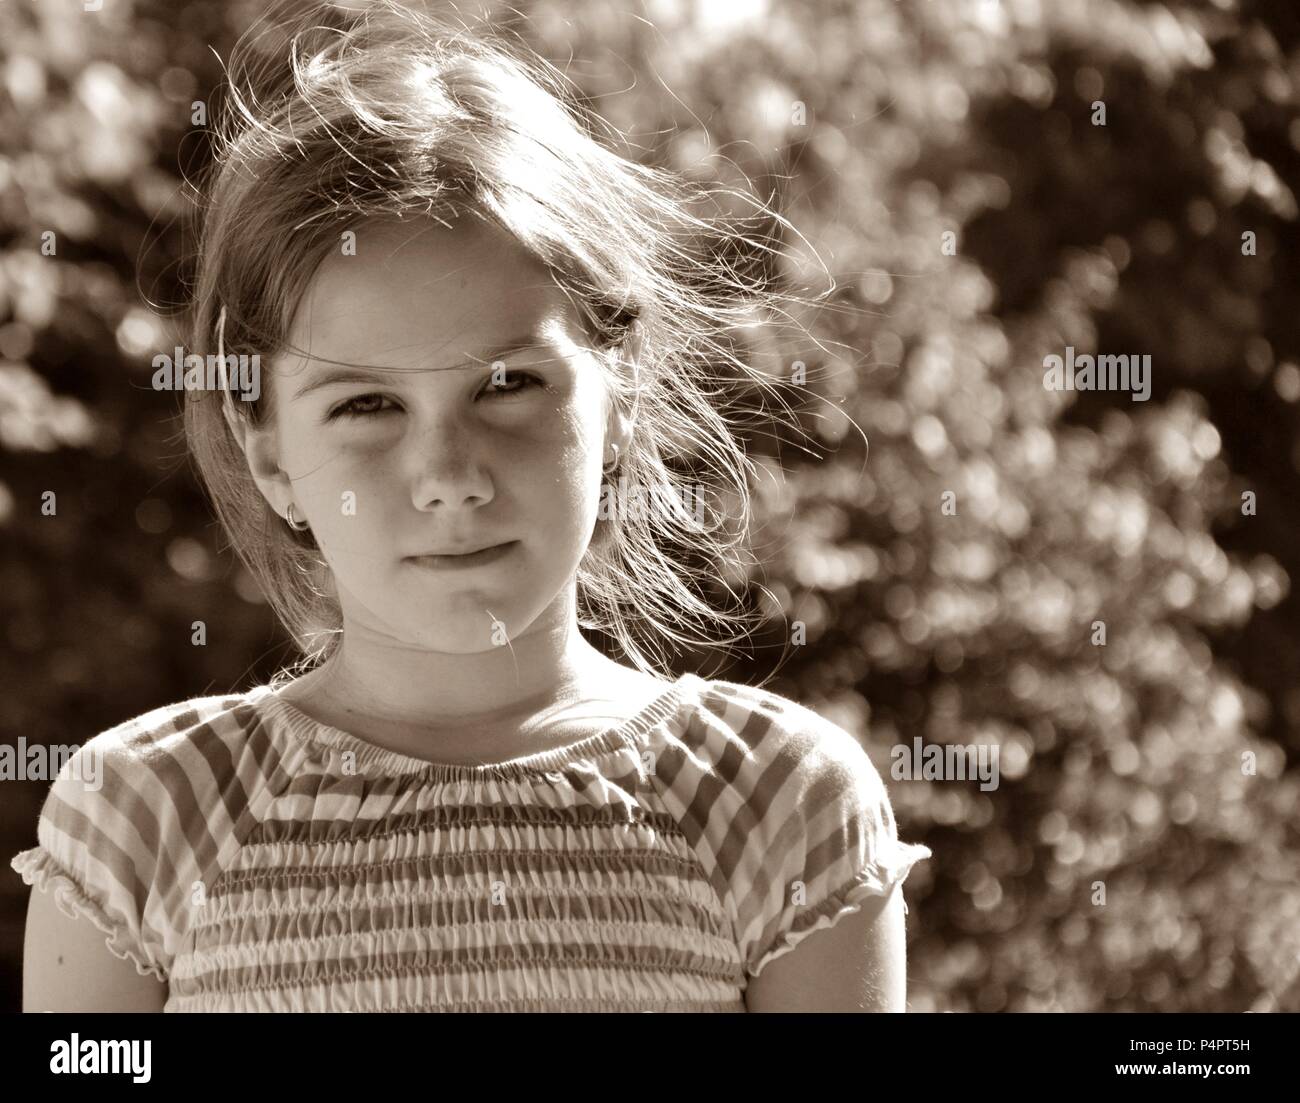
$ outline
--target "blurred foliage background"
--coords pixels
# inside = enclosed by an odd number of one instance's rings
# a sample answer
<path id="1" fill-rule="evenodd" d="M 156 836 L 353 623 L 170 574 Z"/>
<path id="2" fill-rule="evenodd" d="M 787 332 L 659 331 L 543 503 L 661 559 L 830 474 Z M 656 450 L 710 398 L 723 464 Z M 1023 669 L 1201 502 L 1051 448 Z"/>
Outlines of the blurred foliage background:
<path id="1" fill-rule="evenodd" d="M 903 836 L 935 850 L 909 877 L 909 1005 L 916 1010 L 1300 1010 L 1300 689 L 1295 578 L 1300 569 L 1300 330 L 1296 183 L 1300 176 L 1300 10 L 1292 0 L 643 0 L 518 0 L 515 10 L 478 5 L 536 45 L 649 160 L 771 197 L 807 240 L 790 239 L 784 276 L 797 283 L 833 275 L 836 291 L 803 321 L 819 341 L 754 350 L 779 375 L 804 360 L 810 383 L 798 416 L 817 449 L 755 434 L 750 449 L 762 467 L 753 591 L 768 617 L 749 658 L 719 673 L 795 696 L 861 736 L 887 779 L 895 743 L 990 743 L 1001 749 L 1001 787 L 985 794 L 974 782 L 888 781 Z M 262 6 L 220 2 L 21 0 L 0 9 L 0 602 L 0 729 L 6 742 L 74 743 L 160 704 L 264 681 L 291 654 L 256 586 L 227 549 L 186 461 L 175 395 L 150 390 L 150 357 L 179 343 L 195 178 L 209 157 L 205 126 L 192 124 L 193 102 L 217 105 L 222 61 Z M 9 781 L 2 804 L 1 1000 L 17 1007 L 26 890 L 6 859 L 32 842 L 46 783 Z M 1042 358 L 1065 348 L 1152 356 L 1153 397 L 1044 390 Z M 207 647 L 190 647 L 192 621 L 208 623 Z M 789 646 L 792 621 L 807 624 L 807 645 Z M 57 494 L 57 516 L 41 515 L 44 492 Z M 1092 644 L 1094 620 L 1106 623 L 1106 646 Z"/>

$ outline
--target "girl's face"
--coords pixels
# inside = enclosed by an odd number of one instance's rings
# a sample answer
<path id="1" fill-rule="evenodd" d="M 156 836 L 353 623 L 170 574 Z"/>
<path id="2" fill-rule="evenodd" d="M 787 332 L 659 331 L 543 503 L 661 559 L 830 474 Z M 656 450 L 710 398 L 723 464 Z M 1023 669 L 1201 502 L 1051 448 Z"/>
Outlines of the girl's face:
<path id="1" fill-rule="evenodd" d="M 274 416 L 251 464 L 268 499 L 283 517 L 289 504 L 307 521 L 333 574 L 348 630 L 407 645 L 464 655 L 508 643 L 567 595 L 595 527 L 604 453 L 611 442 L 626 448 L 626 423 L 611 410 L 596 355 L 585 348 L 570 306 L 544 269 L 505 232 L 467 217 L 449 230 L 435 223 L 373 224 L 358 230 L 354 255 L 331 254 L 318 270 L 287 335 L 294 351 L 277 358 L 272 377 Z M 456 563 L 420 557 L 488 548 L 508 544 L 485 561 Z"/>

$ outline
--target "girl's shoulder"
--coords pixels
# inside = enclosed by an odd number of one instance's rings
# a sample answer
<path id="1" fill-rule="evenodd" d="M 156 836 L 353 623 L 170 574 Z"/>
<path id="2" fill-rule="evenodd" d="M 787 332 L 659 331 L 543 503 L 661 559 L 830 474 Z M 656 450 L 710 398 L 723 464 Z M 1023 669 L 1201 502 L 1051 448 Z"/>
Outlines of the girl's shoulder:
<path id="1" fill-rule="evenodd" d="M 200 797 L 235 774 L 246 778 L 249 757 L 263 759 L 277 751 L 268 740 L 255 739 L 261 721 L 254 703 L 264 686 L 245 693 L 200 696 L 173 702 L 130 717 L 86 739 L 84 743 L 58 748 L 62 765 L 53 781 L 51 795 L 92 802 L 105 784 L 112 791 L 150 792 L 160 785 L 175 795 L 183 792 L 201 805 Z M 86 778 L 98 778 L 99 784 L 87 791 Z"/>
<path id="2" fill-rule="evenodd" d="M 268 769 L 250 770 L 250 758 L 265 766 L 267 740 L 256 739 L 260 719 L 252 703 L 260 689 L 251 692 L 195 697 L 150 709 L 101 731 L 79 744 L 51 747 L 51 764 L 57 768 L 41 815 L 43 826 L 56 819 L 69 825 L 81 817 L 97 826 L 110 821 L 123 831 L 135 831 L 141 839 L 160 838 L 162 828 L 192 828 L 194 824 L 220 812 L 220 804 L 233 779 L 238 779 L 246 798 L 254 800 L 260 787 L 249 783 L 256 776 L 267 777 Z"/>
<path id="3" fill-rule="evenodd" d="M 859 737 L 820 713 L 774 691 L 727 681 L 694 679 L 689 721 L 672 726 L 647 772 L 710 877 L 735 925 L 744 968 L 755 976 L 767 962 L 793 948 L 806 935 L 861 907 L 868 897 L 886 893 L 906 878 L 913 864 L 932 855 L 926 846 L 901 841 L 885 782 Z"/>
<path id="4" fill-rule="evenodd" d="M 730 761 L 737 773 L 762 774 L 774 768 L 780 773 L 794 771 L 884 788 L 882 778 L 869 757 L 863 740 L 825 715 L 786 696 L 761 687 L 715 679 L 694 678 L 690 703 L 693 722 L 682 727 L 682 736 L 718 766 Z"/>
<path id="5" fill-rule="evenodd" d="M 124 722 L 142 726 L 167 721 L 174 721 L 190 713 L 203 717 L 230 711 L 246 703 L 267 687 L 258 686 L 254 689 L 244 692 L 233 692 L 222 694 L 197 696 L 156 707 Z"/>
<path id="6" fill-rule="evenodd" d="M 28 884 L 52 893 L 64 914 L 85 916 L 106 935 L 112 953 L 135 962 L 139 972 L 167 980 L 172 958 L 191 919 L 198 886 L 209 887 L 241 846 L 240 834 L 266 796 L 248 757 L 255 753 L 256 714 L 249 704 L 251 693 L 192 698 L 143 712 L 99 733 L 80 745 L 51 747 L 52 756 L 61 761 L 37 820 L 37 845 L 17 854 L 10 863 Z"/>
<path id="7" fill-rule="evenodd" d="M 82 750 L 101 752 L 123 762 L 134 758 L 146 763 L 157 761 L 158 757 L 176 751 L 189 740 L 208 731 L 215 737 L 232 738 L 248 734 L 256 722 L 251 703 L 258 690 L 249 692 L 195 697 L 159 706 L 126 719 L 87 740 Z"/>

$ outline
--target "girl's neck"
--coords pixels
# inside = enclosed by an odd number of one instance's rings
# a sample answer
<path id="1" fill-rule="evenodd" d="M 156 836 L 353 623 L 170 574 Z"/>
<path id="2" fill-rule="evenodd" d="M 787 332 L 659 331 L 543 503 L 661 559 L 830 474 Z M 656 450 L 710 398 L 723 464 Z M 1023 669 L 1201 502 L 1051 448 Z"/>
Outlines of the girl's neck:
<path id="1" fill-rule="evenodd" d="M 664 691 L 668 683 L 608 660 L 574 632 L 581 645 L 572 645 L 554 671 L 556 681 L 536 689 L 532 685 L 482 702 L 477 710 L 448 711 L 426 684 L 414 695 L 399 673 L 386 672 L 381 684 L 357 687 L 348 666 L 329 664 L 287 685 L 279 695 L 319 723 L 339 729 L 371 743 L 408 756 L 437 762 L 476 764 L 486 761 L 504 761 L 579 742 L 639 713 Z M 504 688 L 514 691 L 517 685 L 511 679 Z M 384 696 L 386 686 L 395 692 L 391 699 Z M 432 699 L 438 709 L 426 708 Z"/>
<path id="2" fill-rule="evenodd" d="M 332 659 L 286 688 L 286 697 L 307 699 L 337 715 L 365 717 L 391 726 L 428 731 L 457 731 L 500 728 L 565 703 L 581 699 L 612 677 L 625 677 L 630 671 L 605 657 L 581 635 L 574 621 L 525 633 L 507 645 L 472 654 L 435 653 L 367 638 L 366 633 L 344 631 L 344 641 Z"/>

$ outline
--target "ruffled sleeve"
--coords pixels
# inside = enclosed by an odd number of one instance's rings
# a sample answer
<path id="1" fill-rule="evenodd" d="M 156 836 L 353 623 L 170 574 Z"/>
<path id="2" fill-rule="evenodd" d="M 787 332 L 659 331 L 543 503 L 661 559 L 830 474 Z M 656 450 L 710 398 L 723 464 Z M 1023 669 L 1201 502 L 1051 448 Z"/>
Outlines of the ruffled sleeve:
<path id="1" fill-rule="evenodd" d="M 779 695 L 752 687 L 715 681 L 703 698 L 693 755 L 706 763 L 705 776 L 691 782 L 693 821 L 699 824 L 698 848 L 715 868 L 727 896 L 745 973 L 756 977 L 767 963 L 795 948 L 811 932 L 825 928 L 904 881 L 914 864 L 932 856 L 929 847 L 900 841 L 893 811 L 882 777 L 856 737 L 813 711 Z"/>
<path id="2" fill-rule="evenodd" d="M 849 733 L 817 716 L 814 723 L 793 734 L 789 745 L 771 765 L 771 799 L 750 842 L 754 863 L 761 862 L 768 876 L 756 878 L 748 892 L 742 892 L 737 903 L 747 973 L 756 977 L 768 963 L 796 947 L 811 932 L 832 926 L 844 916 L 859 910 L 870 897 L 884 895 L 904 881 L 915 863 L 932 856 L 929 847 L 900 841 L 890 800 L 881 776 L 860 744 Z"/>
<path id="3" fill-rule="evenodd" d="M 147 917 L 157 906 L 158 848 L 150 843 L 150 823 L 157 825 L 141 792 L 140 764 L 120 747 L 116 747 L 104 734 L 87 742 L 65 761 L 44 802 L 37 825 L 37 846 L 18 853 L 10 862 L 26 883 L 43 892 L 52 892 L 57 906 L 68 917 L 87 919 L 106 936 L 107 947 L 116 957 L 133 962 L 140 974 L 167 980 L 166 953 L 161 936 Z"/>

